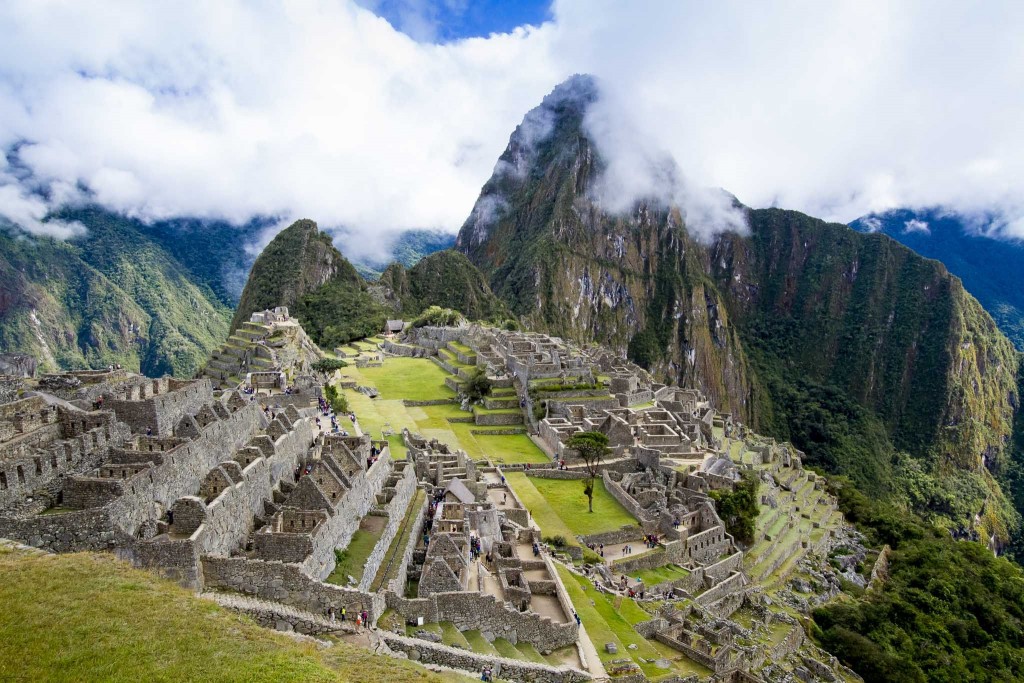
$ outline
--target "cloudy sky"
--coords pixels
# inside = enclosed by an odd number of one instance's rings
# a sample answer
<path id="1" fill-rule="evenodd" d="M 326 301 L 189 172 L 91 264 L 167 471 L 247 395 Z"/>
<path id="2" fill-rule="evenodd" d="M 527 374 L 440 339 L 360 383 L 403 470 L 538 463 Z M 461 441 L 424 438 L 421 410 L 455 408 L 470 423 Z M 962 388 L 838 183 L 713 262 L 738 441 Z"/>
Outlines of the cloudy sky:
<path id="1" fill-rule="evenodd" d="M 607 94 L 607 131 L 629 131 L 673 157 L 691 183 L 727 189 L 751 206 L 783 206 L 842 221 L 890 207 L 943 205 L 962 211 L 996 211 L 1008 233 L 1024 233 L 1024 2 L 941 2 L 606 2 L 599 0 L 512 3 L 493 0 L 374 0 L 173 2 L 8 0 L 0 4 L 0 105 L 0 213 L 31 231 L 69 235 L 76 227 L 40 223 L 49 209 L 87 199 L 144 218 L 197 215 L 241 222 L 253 216 L 312 217 L 324 227 L 348 229 L 344 243 L 368 248 L 396 230 L 417 227 L 458 230 L 516 125 L 555 85 L 573 73 L 593 73 Z"/>

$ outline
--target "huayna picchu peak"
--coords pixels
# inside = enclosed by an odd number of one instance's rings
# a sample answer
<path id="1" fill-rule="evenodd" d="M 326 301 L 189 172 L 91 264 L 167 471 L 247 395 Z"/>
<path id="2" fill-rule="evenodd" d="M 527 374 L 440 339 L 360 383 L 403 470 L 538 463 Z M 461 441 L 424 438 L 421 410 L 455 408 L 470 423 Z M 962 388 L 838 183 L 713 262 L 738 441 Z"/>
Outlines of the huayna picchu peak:
<path id="1" fill-rule="evenodd" d="M 1024 229 L 1019 42 L 1024 15 L 1014 3 L 766 6 L 711 3 L 455 2 L 185 3 L 121 4 L 116 21 L 95 4 L 11 3 L 0 11 L 5 58 L 0 89 L 0 681 L 238 681 L 580 683 L 963 683 L 1024 680 L 1024 297 L 1018 289 Z"/>

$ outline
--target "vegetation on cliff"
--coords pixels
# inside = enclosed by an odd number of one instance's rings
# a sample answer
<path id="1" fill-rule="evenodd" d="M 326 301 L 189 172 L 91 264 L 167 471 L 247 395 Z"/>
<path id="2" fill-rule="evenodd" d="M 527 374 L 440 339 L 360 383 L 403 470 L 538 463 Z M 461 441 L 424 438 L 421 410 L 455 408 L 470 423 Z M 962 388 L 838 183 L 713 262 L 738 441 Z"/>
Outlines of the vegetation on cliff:
<path id="1" fill-rule="evenodd" d="M 814 611 L 814 634 L 818 642 L 869 681 L 911 683 L 930 681 L 1007 681 L 1024 679 L 1024 572 L 1019 565 L 995 556 L 979 542 L 955 541 L 900 509 L 868 497 L 841 481 L 833 481 L 833 489 L 848 520 L 855 522 L 875 545 L 889 544 L 888 576 L 865 592 L 854 588 L 854 594 Z"/>
<path id="2" fill-rule="evenodd" d="M 339 286 L 334 290 L 337 296 L 362 288 L 363 282 L 353 266 L 335 248 L 329 235 L 320 231 L 315 222 L 303 219 L 282 230 L 263 250 L 253 265 L 232 321 L 232 331 L 248 319 L 252 312 L 282 306 L 296 308 L 303 298 L 329 284 Z"/>
<path id="3" fill-rule="evenodd" d="M 66 241 L 24 235 L 11 225 L 0 229 L 0 349 L 36 356 L 42 371 L 105 366 L 116 363 L 152 376 L 169 375 L 191 377 L 227 333 L 230 312 L 209 287 L 202 283 L 159 243 L 148 236 L 149 227 L 138 221 L 98 209 L 86 208 L 60 214 L 62 219 L 79 221 L 88 228 L 86 235 Z"/>
<path id="4" fill-rule="evenodd" d="M 912 249 L 923 256 L 941 261 L 950 271 L 961 279 L 965 287 L 986 309 L 1002 331 L 1020 350 L 1024 350 L 1024 287 L 1021 278 L 1024 267 L 1024 241 L 999 236 L 998 225 L 988 220 L 962 216 L 938 208 L 923 211 L 897 210 L 865 216 L 850 225 L 858 231 L 884 234 Z"/>
<path id="5" fill-rule="evenodd" d="M 916 509 L 949 529 L 971 529 L 979 516 L 978 530 L 1004 543 L 1020 523 L 1004 492 L 1010 460 L 1008 445 L 1018 399 L 1015 350 L 984 311 L 941 264 L 923 258 L 883 235 L 866 235 L 792 211 L 735 208 L 745 214 L 749 233 L 724 232 L 709 241 L 690 235 L 682 210 L 652 199 L 637 201 L 627 213 L 610 213 L 593 190 L 605 164 L 582 122 L 598 94 L 593 80 L 578 76 L 559 87 L 517 128 L 458 237 L 457 248 L 485 273 L 493 289 L 529 326 L 580 341 L 594 339 L 626 353 L 661 380 L 701 388 L 715 404 L 761 432 L 792 441 L 807 454 L 809 464 L 848 474 L 868 492 Z"/>
<path id="6" fill-rule="evenodd" d="M 399 263 L 391 264 L 381 277 L 380 284 L 390 291 L 389 299 L 398 314 L 405 318 L 414 318 L 431 305 L 458 311 L 471 320 L 493 321 L 506 319 L 509 315 L 507 308 L 493 293 L 482 273 L 461 253 L 451 250 L 443 250 L 431 254 L 418 261 L 413 267 L 407 269 Z"/>

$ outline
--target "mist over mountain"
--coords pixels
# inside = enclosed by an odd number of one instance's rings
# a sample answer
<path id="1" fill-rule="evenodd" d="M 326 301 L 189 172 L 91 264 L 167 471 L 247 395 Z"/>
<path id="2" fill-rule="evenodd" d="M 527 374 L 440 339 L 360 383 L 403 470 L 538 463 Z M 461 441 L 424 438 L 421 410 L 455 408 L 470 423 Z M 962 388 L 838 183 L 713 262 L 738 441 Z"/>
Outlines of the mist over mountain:
<path id="1" fill-rule="evenodd" d="M 458 236 L 457 246 L 489 279 L 492 288 L 529 326 L 580 341 L 596 339 L 615 347 L 664 381 L 697 386 L 752 427 L 792 441 L 809 455 L 808 463 L 851 476 L 864 491 L 907 503 L 929 518 L 955 529 L 969 529 L 980 519 L 985 532 L 1006 542 L 1019 528 L 1020 515 L 1002 488 L 1014 457 L 1009 441 L 1018 405 L 1017 352 L 978 303 L 944 267 L 879 234 L 864 234 L 793 211 L 747 208 L 725 192 L 705 192 L 699 201 L 681 205 L 676 199 L 696 196 L 667 161 L 648 176 L 660 182 L 634 188 L 632 205 L 607 199 L 607 174 L 615 172 L 592 135 L 592 109 L 601 98 L 597 81 L 579 76 L 557 87 L 516 129 Z M 922 499 L 908 482 L 924 478 L 932 492 Z"/>

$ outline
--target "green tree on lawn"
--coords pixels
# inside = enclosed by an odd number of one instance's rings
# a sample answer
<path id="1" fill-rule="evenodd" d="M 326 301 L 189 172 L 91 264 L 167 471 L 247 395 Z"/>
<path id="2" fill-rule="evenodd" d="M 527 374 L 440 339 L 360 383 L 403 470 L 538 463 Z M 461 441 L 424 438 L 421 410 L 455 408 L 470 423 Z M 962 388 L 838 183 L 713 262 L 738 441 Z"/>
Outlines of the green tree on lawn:
<path id="1" fill-rule="evenodd" d="M 468 398 L 471 403 L 476 403 L 481 401 L 490 394 L 492 387 L 492 383 L 488 378 L 485 369 L 481 367 L 476 367 L 470 374 L 470 375 L 461 385 L 463 394 Z"/>
<path id="2" fill-rule="evenodd" d="M 595 483 L 602 460 L 609 454 L 608 437 L 602 433 L 593 431 L 575 433 L 566 443 L 567 447 L 576 451 L 585 464 L 587 477 L 584 481 L 584 492 L 588 499 L 588 511 L 593 513 L 593 499 Z"/>

